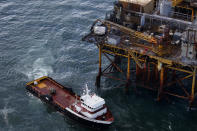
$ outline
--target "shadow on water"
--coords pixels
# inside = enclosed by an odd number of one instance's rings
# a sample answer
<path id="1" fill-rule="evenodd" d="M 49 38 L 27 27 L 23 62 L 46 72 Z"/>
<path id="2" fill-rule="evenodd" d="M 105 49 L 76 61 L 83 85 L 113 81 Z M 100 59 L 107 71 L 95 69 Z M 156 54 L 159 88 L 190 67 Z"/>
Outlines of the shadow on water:
<path id="1" fill-rule="evenodd" d="M 188 111 L 188 105 L 187 101 L 182 100 L 172 97 L 166 96 L 166 99 L 161 100 L 160 102 L 156 101 L 157 93 L 138 87 L 136 93 L 135 85 L 131 85 L 129 88 L 129 92 L 125 94 L 125 86 L 120 87 L 116 81 L 105 79 L 104 86 L 97 90 L 101 96 L 106 99 L 106 102 L 110 108 L 115 118 L 115 121 L 113 125 L 109 130 L 139 130 L 143 131 L 150 130 L 163 130 L 167 131 L 176 130 L 190 130 L 195 130 L 197 127 L 194 123 L 197 119 L 196 117 L 197 113 L 196 111 Z M 120 88 L 114 88 L 118 87 Z"/>

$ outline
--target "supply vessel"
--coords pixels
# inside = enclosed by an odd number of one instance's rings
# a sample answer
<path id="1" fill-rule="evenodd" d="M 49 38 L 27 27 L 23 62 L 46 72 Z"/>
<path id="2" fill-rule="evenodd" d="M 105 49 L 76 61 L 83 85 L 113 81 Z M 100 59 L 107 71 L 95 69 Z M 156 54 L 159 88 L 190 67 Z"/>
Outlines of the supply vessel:
<path id="1" fill-rule="evenodd" d="M 112 124 L 114 119 L 111 113 L 107 107 L 104 99 L 100 97 L 95 94 L 90 94 L 90 92 L 86 86 L 86 93 L 85 93 L 81 96 L 78 95 L 73 92 L 72 89 L 61 85 L 51 78 L 46 76 L 45 76 L 30 82 L 28 83 L 27 84 L 26 89 L 31 93 L 36 96 L 43 101 L 49 104 L 63 114 L 70 117 L 71 118 L 78 121 L 83 124 L 87 125 L 94 128 L 104 128 L 108 127 Z"/>

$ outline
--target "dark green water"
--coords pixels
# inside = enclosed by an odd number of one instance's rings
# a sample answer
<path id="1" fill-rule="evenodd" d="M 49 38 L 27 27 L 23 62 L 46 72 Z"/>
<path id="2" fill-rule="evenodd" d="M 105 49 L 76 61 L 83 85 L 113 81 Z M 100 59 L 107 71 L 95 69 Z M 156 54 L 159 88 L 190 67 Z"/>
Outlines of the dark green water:
<path id="1" fill-rule="evenodd" d="M 182 101 L 173 100 L 171 104 L 163 103 L 158 103 L 154 101 L 156 95 L 147 91 L 141 91 L 141 95 L 136 95 L 133 91 L 131 85 L 129 95 L 125 95 L 123 88 L 114 88 L 118 83 L 107 79 L 103 80 L 102 88 L 97 92 L 94 84 L 98 69 L 98 49 L 92 44 L 85 43 L 80 41 L 81 37 L 85 35 L 89 30 L 91 24 L 98 18 L 104 18 L 106 12 L 112 10 L 114 1 L 104 0 L 1 0 L 0 3 L 0 131 L 73 131 L 92 130 L 83 126 L 76 122 L 64 117 L 36 98 L 26 92 L 25 88 L 25 84 L 30 81 L 41 76 L 46 75 L 51 77 L 63 85 L 67 85 L 73 87 L 78 94 L 82 93 L 82 89 L 87 82 L 93 91 L 95 91 L 105 99 L 115 118 L 115 123 L 107 130 L 114 131 L 130 130 L 135 131 L 197 131 L 197 111 L 188 112 L 186 103 Z"/>

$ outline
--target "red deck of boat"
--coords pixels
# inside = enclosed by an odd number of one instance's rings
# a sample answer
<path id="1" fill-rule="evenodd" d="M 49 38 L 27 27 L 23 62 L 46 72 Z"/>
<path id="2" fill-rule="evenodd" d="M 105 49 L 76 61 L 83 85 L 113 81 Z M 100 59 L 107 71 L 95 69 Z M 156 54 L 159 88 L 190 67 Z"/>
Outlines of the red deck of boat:
<path id="1" fill-rule="evenodd" d="M 63 108 L 65 109 L 67 107 L 71 105 L 75 102 L 76 96 L 75 96 L 68 91 L 67 91 L 62 88 L 64 87 L 60 85 L 54 81 L 48 78 L 41 80 L 38 85 L 31 84 L 31 87 L 35 89 L 35 90 L 39 92 L 40 95 L 49 95 L 50 93 L 50 89 L 52 88 L 56 90 L 56 94 L 52 96 L 53 98 L 53 102 L 57 104 Z"/>

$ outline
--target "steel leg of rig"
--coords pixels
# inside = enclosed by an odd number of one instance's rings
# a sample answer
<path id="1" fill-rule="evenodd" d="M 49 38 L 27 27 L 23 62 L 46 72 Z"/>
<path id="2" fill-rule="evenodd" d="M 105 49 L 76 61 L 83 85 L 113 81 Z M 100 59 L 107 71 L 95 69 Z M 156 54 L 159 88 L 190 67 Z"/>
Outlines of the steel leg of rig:
<path id="1" fill-rule="evenodd" d="M 158 88 L 158 92 L 157 101 L 160 101 L 163 89 L 164 81 L 164 67 L 161 68 L 160 77 L 160 87 Z"/>
<path id="2" fill-rule="evenodd" d="M 102 63 L 102 49 L 100 45 L 99 47 L 99 71 L 98 75 L 96 79 L 96 83 L 95 84 L 97 87 L 98 89 L 100 86 L 100 84 L 102 72 L 102 67 L 101 69 Z"/>
<path id="3" fill-rule="evenodd" d="M 192 87 L 190 99 L 189 105 L 190 104 L 189 106 L 191 107 L 194 101 L 194 96 L 195 98 L 194 94 L 195 94 L 196 80 L 196 68 L 194 68 L 193 74 Z"/>
<path id="4" fill-rule="evenodd" d="M 127 78 L 126 89 L 125 89 L 128 94 L 128 88 L 130 84 L 130 55 L 128 55 L 128 59 L 127 72 Z"/>

